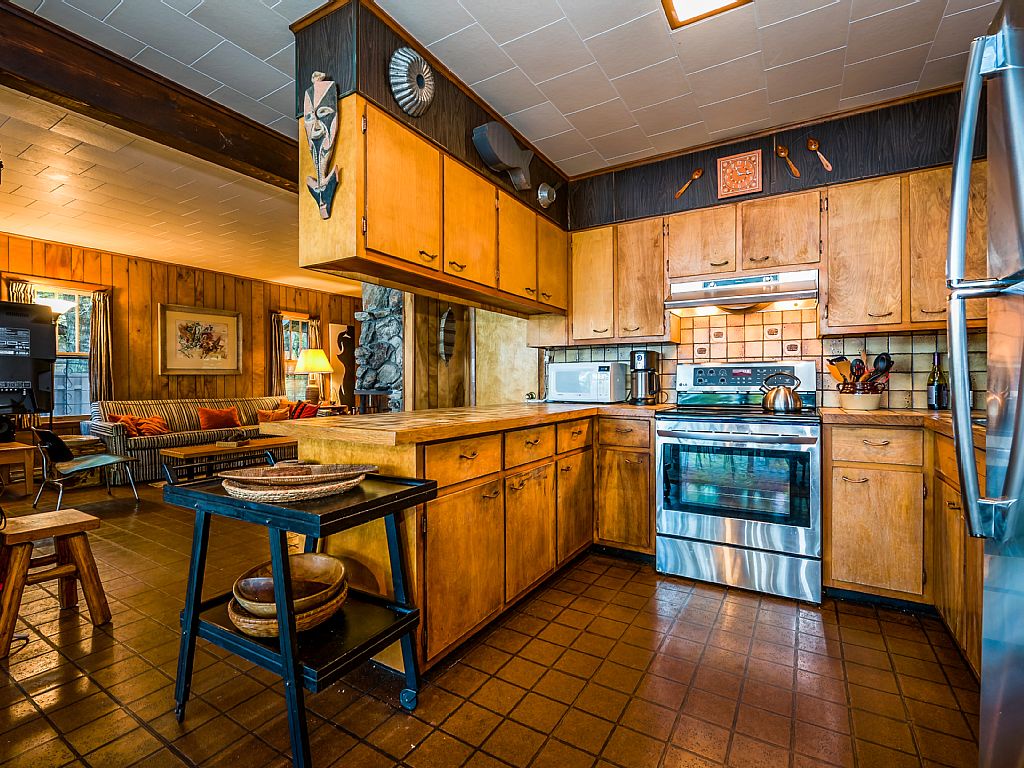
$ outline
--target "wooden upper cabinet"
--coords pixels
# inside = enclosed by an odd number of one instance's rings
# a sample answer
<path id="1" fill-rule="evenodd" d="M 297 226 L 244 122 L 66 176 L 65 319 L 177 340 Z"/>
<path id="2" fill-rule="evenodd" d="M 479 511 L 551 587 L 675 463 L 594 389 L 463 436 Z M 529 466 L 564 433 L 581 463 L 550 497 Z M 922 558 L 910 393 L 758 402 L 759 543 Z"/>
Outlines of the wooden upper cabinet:
<path id="1" fill-rule="evenodd" d="M 738 204 L 739 247 L 743 269 L 777 268 L 793 265 L 817 263 L 821 257 L 821 193 L 817 190 L 788 195 L 767 197 Z"/>
<path id="2" fill-rule="evenodd" d="M 947 314 L 946 262 L 952 173 L 950 167 L 909 174 L 910 321 L 915 322 L 944 321 Z M 967 277 L 973 279 L 985 278 L 987 267 L 987 211 L 986 204 L 987 162 L 978 162 L 973 165 L 970 189 L 967 248 Z M 985 301 L 979 300 L 967 303 L 968 319 L 979 319 L 985 316 Z"/>
<path id="3" fill-rule="evenodd" d="M 621 224 L 616 227 L 617 248 L 615 289 L 617 294 L 615 318 L 615 336 L 621 338 L 663 336 L 665 332 L 665 281 L 663 247 L 663 219 L 657 218 Z"/>
<path id="4" fill-rule="evenodd" d="M 614 317 L 614 240 L 613 226 L 571 233 L 572 282 L 572 339 L 577 340 L 611 338 L 615 336 Z"/>
<path id="5" fill-rule="evenodd" d="M 406 127 L 369 104 L 366 109 L 366 188 L 365 193 L 366 229 L 365 244 L 367 249 L 398 258 L 435 270 L 441 270 L 441 156 L 438 150 Z"/>
<path id="6" fill-rule="evenodd" d="M 828 282 L 825 318 L 829 328 L 899 324 L 902 320 L 901 183 L 899 176 L 831 187 L 828 196 Z"/>
<path id="7" fill-rule="evenodd" d="M 541 215 L 536 215 L 537 231 L 537 263 L 539 299 L 542 303 L 563 309 L 567 308 L 568 300 L 568 238 L 567 233 Z"/>
<path id="8" fill-rule="evenodd" d="M 732 204 L 675 214 L 666 218 L 667 229 L 666 256 L 668 267 L 668 276 L 671 278 L 736 271 L 736 205 Z"/>
<path id="9" fill-rule="evenodd" d="M 443 272 L 492 287 L 497 285 L 497 216 L 495 187 L 480 176 L 449 157 L 444 155 L 444 213 L 443 217 L 444 239 Z"/>
<path id="10" fill-rule="evenodd" d="M 534 300 L 538 299 L 537 282 L 537 241 L 536 214 L 513 197 L 499 190 L 498 197 L 498 255 L 499 273 L 498 286 L 500 290 Z"/>

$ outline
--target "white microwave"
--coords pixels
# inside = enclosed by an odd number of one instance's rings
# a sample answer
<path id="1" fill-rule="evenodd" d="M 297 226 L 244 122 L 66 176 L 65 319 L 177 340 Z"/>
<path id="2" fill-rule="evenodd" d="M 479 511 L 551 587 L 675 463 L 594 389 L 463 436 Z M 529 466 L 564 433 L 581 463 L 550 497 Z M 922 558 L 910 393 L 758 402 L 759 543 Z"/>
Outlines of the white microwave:
<path id="1" fill-rule="evenodd" d="M 612 403 L 625 401 L 626 396 L 627 364 L 622 362 L 577 362 L 575 363 L 550 363 L 548 367 L 548 379 L 546 400 L 550 402 Z"/>

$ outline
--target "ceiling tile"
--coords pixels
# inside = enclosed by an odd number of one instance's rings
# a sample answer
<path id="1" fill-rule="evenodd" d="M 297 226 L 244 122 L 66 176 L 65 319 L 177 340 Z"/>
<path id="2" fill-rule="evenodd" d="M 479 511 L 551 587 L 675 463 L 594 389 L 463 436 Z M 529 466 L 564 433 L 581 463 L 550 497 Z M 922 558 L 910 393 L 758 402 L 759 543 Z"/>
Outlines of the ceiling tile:
<path id="1" fill-rule="evenodd" d="M 264 5 L 247 0 L 217 0 L 203 2 L 187 15 L 191 18 L 261 59 L 267 59 L 292 41 L 293 35 L 282 22 L 282 18 Z"/>
<path id="2" fill-rule="evenodd" d="M 506 120 L 517 130 L 530 140 L 534 141 L 554 135 L 569 130 L 573 127 L 562 114 L 549 102 L 544 102 L 540 104 L 505 116 Z"/>
<path id="3" fill-rule="evenodd" d="M 69 113 L 51 127 L 51 131 L 65 137 L 92 145 L 111 152 L 115 152 L 125 146 L 133 140 L 130 136 L 119 131 L 111 131 L 108 126 L 93 120 L 74 114 Z"/>
<path id="4" fill-rule="evenodd" d="M 700 112 L 709 133 L 728 129 L 732 126 L 743 125 L 753 121 L 763 120 L 769 117 L 769 112 L 766 89 L 752 92 L 701 107 Z"/>
<path id="5" fill-rule="evenodd" d="M 288 83 L 272 93 L 259 100 L 259 102 L 284 115 L 293 114 L 295 109 L 295 92 L 294 83 Z"/>
<path id="6" fill-rule="evenodd" d="M 194 69 L 148 46 L 133 58 L 134 62 L 183 86 L 203 95 L 208 95 L 222 84 Z"/>
<path id="7" fill-rule="evenodd" d="M 233 89 L 228 86 L 222 86 L 210 94 L 210 97 L 227 107 L 261 123 L 279 119 L 283 114 L 275 109 Z"/>
<path id="8" fill-rule="evenodd" d="M 657 134 L 648 135 L 652 145 L 659 153 L 676 151 L 681 148 L 698 146 L 708 141 L 708 132 L 703 120 L 695 123 Z"/>
<path id="9" fill-rule="evenodd" d="M 843 111 L 871 105 L 902 97 L 913 93 L 917 82 L 909 82 L 895 86 L 846 98 L 840 98 L 839 109 Z"/>
<path id="10" fill-rule="evenodd" d="M 536 142 L 536 146 L 546 157 L 555 162 L 592 151 L 594 147 L 577 131 L 573 129 Z"/>
<path id="11" fill-rule="evenodd" d="M 668 59 L 645 69 L 614 79 L 611 83 L 629 109 L 638 109 L 692 92 L 680 61 L 675 55 Z"/>
<path id="12" fill-rule="evenodd" d="M 999 4 L 992 4 L 941 18 L 928 59 L 939 59 L 965 52 L 969 49 L 971 41 L 976 37 L 984 35 L 992 21 Z"/>
<path id="13" fill-rule="evenodd" d="M 49 1 L 40 5 L 37 12 L 42 17 L 76 33 L 107 49 L 126 57 L 131 58 L 140 52 L 146 45 L 138 40 L 62 2 Z"/>
<path id="14" fill-rule="evenodd" d="M 34 99 L 4 88 L 0 88 L 0 112 L 15 117 L 22 122 L 42 128 L 47 129 L 56 123 L 64 116 L 65 112 L 54 105 Z"/>
<path id="15" fill-rule="evenodd" d="M 924 44 L 888 55 L 847 66 L 844 75 L 842 97 L 845 99 L 886 89 L 907 83 L 916 83 L 920 78 L 930 45 Z"/>
<path id="16" fill-rule="evenodd" d="M 663 8 L 659 0 L 558 0 L 566 15 L 581 37 L 585 39 L 606 31 L 651 12 Z"/>
<path id="17" fill-rule="evenodd" d="M 700 115 L 696 101 L 692 95 L 688 94 L 644 109 L 636 111 L 632 114 L 639 125 L 647 135 L 662 133 L 684 126 L 689 125 L 700 119 Z"/>
<path id="18" fill-rule="evenodd" d="M 428 49 L 465 83 L 474 83 L 493 76 L 507 70 L 513 66 L 513 62 L 478 24 L 475 23 L 436 42 Z"/>
<path id="19" fill-rule="evenodd" d="M 764 27 L 831 5 L 839 0 L 758 0 L 753 4 L 757 17 L 757 26 Z"/>
<path id="20" fill-rule="evenodd" d="M 998 7 L 999 1 L 994 2 L 991 0 L 948 0 L 944 15 L 953 15 L 963 11 L 971 10 L 983 6 L 991 5 Z"/>
<path id="21" fill-rule="evenodd" d="M 495 2 L 491 0 L 461 0 L 461 4 L 489 34 L 500 45 L 563 18 L 564 15 L 556 0 L 517 0 L 513 2 Z"/>
<path id="22" fill-rule="evenodd" d="M 919 0 L 919 1 L 885 13 L 875 15 L 850 24 L 847 51 L 847 63 L 852 64 L 928 43 L 933 40 L 947 0 Z"/>
<path id="23" fill-rule="evenodd" d="M 574 112 L 587 107 L 614 99 L 619 95 L 602 69 L 595 62 L 574 71 L 539 84 L 538 87 L 557 108 L 564 113 Z"/>
<path id="24" fill-rule="evenodd" d="M 606 165 L 606 161 L 595 150 L 576 157 L 566 159 L 560 162 L 559 165 L 563 172 L 570 176 L 575 176 L 597 170 L 602 168 Z"/>
<path id="25" fill-rule="evenodd" d="M 573 27 L 565 18 L 506 44 L 501 49 L 512 59 L 534 83 L 539 83 L 566 73 L 593 62 L 593 57 Z"/>
<path id="26" fill-rule="evenodd" d="M 765 72 L 767 83 L 769 102 L 779 101 L 841 84 L 844 74 L 845 49 L 838 49 L 792 63 L 769 69 Z"/>
<path id="27" fill-rule="evenodd" d="M 158 0 L 133 0 L 129 2 L 122 2 L 105 20 L 106 24 L 138 39 L 144 39 L 148 44 L 166 54 L 186 63 L 192 63 L 223 41 L 221 37 L 194 20 L 176 11 Z M 50 4 L 44 2 L 44 8 Z"/>
<path id="28" fill-rule="evenodd" d="M 674 50 L 669 35 L 668 23 L 663 11 L 658 10 L 593 37 L 588 38 L 585 43 L 610 79 L 642 69 L 673 56 Z"/>
<path id="29" fill-rule="evenodd" d="M 733 139 L 740 139 L 765 130 L 771 126 L 770 116 L 750 122 L 736 125 L 735 125 L 715 131 L 709 131 L 709 137 L 711 141 L 715 143 L 727 141 Z"/>
<path id="30" fill-rule="evenodd" d="M 672 34 L 678 56 L 686 72 L 700 71 L 758 51 L 762 48 L 757 31 L 755 2 L 733 10 L 681 28 Z"/>
<path id="31" fill-rule="evenodd" d="M 852 0 L 851 13 L 851 21 L 855 21 L 879 14 L 882 14 L 906 6 L 915 4 L 920 0 Z"/>
<path id="32" fill-rule="evenodd" d="M 759 30 L 766 67 L 778 66 L 842 47 L 846 45 L 850 7 L 850 0 L 841 0 L 827 6 L 778 23 L 764 27 Z"/>
<path id="33" fill-rule="evenodd" d="M 428 46 L 474 23 L 472 15 L 462 7 L 458 0 L 430 0 L 430 2 L 409 2 L 409 0 L 377 0 L 377 5 L 398 22 L 417 40 L 424 45 Z M 322 0 L 317 0 L 317 5 L 322 4 Z"/>
<path id="34" fill-rule="evenodd" d="M 119 4 L 120 0 L 62 0 L 72 6 L 101 20 L 115 8 Z"/>
<path id="35" fill-rule="evenodd" d="M 619 98 L 606 102 L 565 116 L 585 137 L 590 138 L 633 127 L 636 123 L 631 113 Z"/>
<path id="36" fill-rule="evenodd" d="M 832 114 L 838 111 L 841 87 L 837 86 L 777 101 L 770 102 L 770 115 L 775 125 L 783 125 L 796 123 Z"/>
<path id="37" fill-rule="evenodd" d="M 522 110 L 542 103 L 546 100 L 544 95 L 526 76 L 519 68 L 514 68 L 473 84 L 472 89 L 499 113 L 503 115 Z"/>
<path id="38" fill-rule="evenodd" d="M 766 81 L 762 55 L 758 52 L 721 65 L 689 74 L 689 80 L 693 95 L 701 106 L 766 88 Z"/>
<path id="39" fill-rule="evenodd" d="M 282 73 L 236 45 L 229 41 L 224 41 L 211 51 L 200 58 L 194 64 L 195 68 L 207 75 L 254 99 L 258 99 L 293 81 Z"/>
<path id="40" fill-rule="evenodd" d="M 961 83 L 965 75 L 968 56 L 967 52 L 933 60 L 927 61 L 917 86 L 917 91 L 925 91 L 957 83 Z"/>
<path id="41" fill-rule="evenodd" d="M 294 42 L 290 42 L 289 44 L 271 56 L 266 58 L 266 62 L 277 69 L 283 72 L 293 80 L 295 76 L 295 55 L 296 57 Z"/>

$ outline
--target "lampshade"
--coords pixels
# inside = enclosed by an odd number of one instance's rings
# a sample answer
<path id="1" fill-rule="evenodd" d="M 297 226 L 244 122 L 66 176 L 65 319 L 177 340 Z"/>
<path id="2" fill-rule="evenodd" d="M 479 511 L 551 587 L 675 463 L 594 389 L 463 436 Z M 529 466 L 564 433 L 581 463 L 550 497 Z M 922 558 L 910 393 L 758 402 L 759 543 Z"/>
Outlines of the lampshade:
<path id="1" fill-rule="evenodd" d="M 332 373 L 333 369 L 323 349 L 316 349 L 306 349 L 301 351 L 295 366 L 294 373 L 299 374 L 313 374 Z"/>
<path id="2" fill-rule="evenodd" d="M 76 302 L 55 297 L 45 297 L 43 298 L 36 298 L 35 303 L 47 306 L 57 315 L 62 315 L 71 309 L 76 306 Z"/>

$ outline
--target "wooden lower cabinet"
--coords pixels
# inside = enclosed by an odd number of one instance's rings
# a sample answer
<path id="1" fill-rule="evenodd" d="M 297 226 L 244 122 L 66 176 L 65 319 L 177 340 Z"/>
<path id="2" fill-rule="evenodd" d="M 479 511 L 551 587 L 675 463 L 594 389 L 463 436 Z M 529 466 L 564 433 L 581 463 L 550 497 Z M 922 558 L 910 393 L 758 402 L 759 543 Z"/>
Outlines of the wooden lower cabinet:
<path id="1" fill-rule="evenodd" d="M 976 673 L 980 676 L 981 670 L 982 626 L 984 580 L 984 540 L 965 535 L 965 552 L 964 561 L 965 567 L 964 590 L 963 648 L 968 661 Z"/>
<path id="2" fill-rule="evenodd" d="M 652 542 L 651 535 L 651 457 L 649 453 L 601 446 L 598 453 L 598 479 L 595 503 L 597 518 L 597 539 L 603 543 L 637 550 L 650 551 Z"/>
<path id="3" fill-rule="evenodd" d="M 559 459 L 556 463 L 557 471 L 556 484 L 557 490 L 556 506 L 557 530 L 556 563 L 560 565 L 590 544 L 593 539 L 593 504 L 594 500 L 593 455 L 590 450 Z"/>
<path id="4" fill-rule="evenodd" d="M 462 639 L 480 624 L 499 613 L 504 606 L 505 540 L 503 480 L 496 479 L 439 498 L 426 504 L 427 525 L 424 552 L 426 658 L 431 660 Z"/>
<path id="5" fill-rule="evenodd" d="M 554 570 L 555 563 L 556 496 L 555 491 L 555 462 L 550 462 L 534 469 L 508 476 L 505 480 L 505 599 L 510 602 Z"/>
<path id="6" fill-rule="evenodd" d="M 958 489 L 941 479 L 936 481 L 935 528 L 935 605 L 974 671 L 980 674 L 984 569 L 984 540 L 967 535 L 965 518 Z"/>

